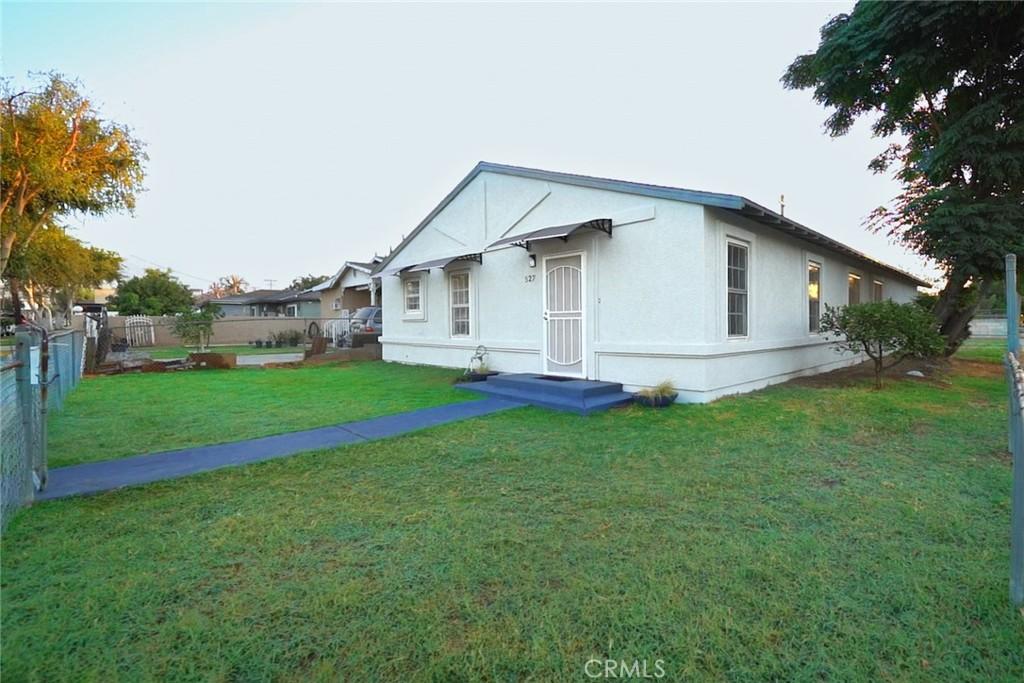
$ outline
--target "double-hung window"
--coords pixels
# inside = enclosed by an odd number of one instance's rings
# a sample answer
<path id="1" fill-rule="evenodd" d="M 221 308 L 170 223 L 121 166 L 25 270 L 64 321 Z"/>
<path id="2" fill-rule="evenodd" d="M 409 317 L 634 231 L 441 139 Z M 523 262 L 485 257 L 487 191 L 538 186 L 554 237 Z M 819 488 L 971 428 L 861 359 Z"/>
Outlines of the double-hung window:
<path id="1" fill-rule="evenodd" d="M 744 244 L 730 240 L 727 244 L 727 331 L 729 337 L 743 337 L 748 335 L 748 275 L 749 265 L 748 260 L 749 248 Z"/>
<path id="2" fill-rule="evenodd" d="M 884 283 L 878 280 L 874 280 L 872 283 L 872 300 L 876 302 L 882 301 L 884 297 Z"/>
<path id="3" fill-rule="evenodd" d="M 820 332 L 821 280 L 821 265 L 813 261 L 808 261 L 807 278 L 807 287 L 809 322 L 809 332 L 813 334 Z"/>
<path id="4" fill-rule="evenodd" d="M 859 275 L 852 273 L 848 273 L 848 305 L 855 305 L 861 303 L 861 279 Z"/>
<path id="5" fill-rule="evenodd" d="M 404 280 L 404 310 L 406 315 L 422 315 L 421 281 L 419 277 L 414 277 Z"/>
<path id="6" fill-rule="evenodd" d="M 470 276 L 468 272 L 459 272 L 449 275 L 449 281 L 451 333 L 451 337 L 470 337 Z"/>

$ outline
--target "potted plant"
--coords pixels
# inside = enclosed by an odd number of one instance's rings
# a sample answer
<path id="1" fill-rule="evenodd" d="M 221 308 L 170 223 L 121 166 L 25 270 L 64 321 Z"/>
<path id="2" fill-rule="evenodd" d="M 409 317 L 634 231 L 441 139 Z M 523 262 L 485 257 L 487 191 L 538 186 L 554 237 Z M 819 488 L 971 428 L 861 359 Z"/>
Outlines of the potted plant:
<path id="1" fill-rule="evenodd" d="M 277 348 L 283 347 L 283 341 L 278 334 L 272 334 L 268 342 L 268 346 L 273 346 Z"/>
<path id="2" fill-rule="evenodd" d="M 298 347 L 303 338 L 303 334 L 301 331 L 293 329 L 288 331 L 285 333 L 286 341 L 290 347 Z"/>
<path id="3" fill-rule="evenodd" d="M 466 371 L 463 381 L 472 382 L 486 381 L 488 377 L 499 374 L 497 371 L 491 370 L 485 363 L 481 363 Z"/>
<path id="4" fill-rule="evenodd" d="M 679 395 L 674 389 L 671 381 L 663 381 L 654 387 L 642 390 L 634 394 L 634 400 L 644 406 L 662 408 L 672 404 Z"/>
<path id="5" fill-rule="evenodd" d="M 263 348 L 265 342 L 261 339 L 256 339 L 254 343 L 257 348 Z"/>

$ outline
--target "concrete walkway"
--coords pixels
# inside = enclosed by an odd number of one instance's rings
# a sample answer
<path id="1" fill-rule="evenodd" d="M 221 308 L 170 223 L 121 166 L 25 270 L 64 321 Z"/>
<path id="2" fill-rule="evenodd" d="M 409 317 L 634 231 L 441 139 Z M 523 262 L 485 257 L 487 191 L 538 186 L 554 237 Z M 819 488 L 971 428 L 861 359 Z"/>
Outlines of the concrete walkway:
<path id="1" fill-rule="evenodd" d="M 47 488 L 36 495 L 36 500 L 47 500 L 106 491 L 123 487 L 182 477 L 211 470 L 289 456 L 306 451 L 374 440 L 502 411 L 523 404 L 494 398 L 451 404 L 332 426 L 236 442 L 142 455 L 115 460 L 89 463 L 50 470 Z"/>

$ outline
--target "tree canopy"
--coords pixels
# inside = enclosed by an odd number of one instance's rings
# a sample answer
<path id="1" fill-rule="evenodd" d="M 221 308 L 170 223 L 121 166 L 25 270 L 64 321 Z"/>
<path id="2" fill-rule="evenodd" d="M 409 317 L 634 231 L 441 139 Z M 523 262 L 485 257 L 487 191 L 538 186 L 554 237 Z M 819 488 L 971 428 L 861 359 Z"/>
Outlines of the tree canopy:
<path id="1" fill-rule="evenodd" d="M 194 305 L 193 296 L 189 288 L 174 277 L 169 270 L 147 269 L 143 276 L 137 276 L 119 283 L 115 296 L 110 299 L 110 306 L 123 315 L 171 315 L 191 311 Z"/>
<path id="2" fill-rule="evenodd" d="M 9 78 L 0 82 L 0 143 L 3 149 L 0 166 L 0 275 L 5 275 L 10 259 L 30 245 L 39 231 L 74 214 L 101 215 L 113 211 L 134 209 L 136 194 L 142 190 L 144 154 L 142 143 L 134 137 L 126 126 L 103 119 L 87 97 L 80 92 L 79 85 L 57 74 L 49 74 L 33 89 L 17 90 Z"/>
<path id="3" fill-rule="evenodd" d="M 979 298 L 976 290 L 1001 273 L 1006 252 L 1024 253 L 1024 3 L 895 3 L 859 2 L 851 13 L 838 15 L 821 28 L 821 40 L 816 52 L 797 57 L 782 79 L 788 89 L 813 89 L 815 100 L 832 110 L 824 125 L 832 136 L 845 135 L 858 119 L 868 117 L 875 136 L 895 140 L 868 165 L 875 173 L 893 170 L 903 189 L 890 206 L 877 209 L 869 224 L 937 263 L 945 272 L 948 280 L 934 310 L 947 341 L 947 352 L 952 352 L 967 335 L 966 327 Z"/>
<path id="4" fill-rule="evenodd" d="M 329 279 L 330 275 L 319 275 L 307 274 L 307 275 L 295 278 L 288 287 L 289 290 L 296 290 L 303 291 Z"/>
<path id="5" fill-rule="evenodd" d="M 119 279 L 122 260 L 116 253 L 86 245 L 59 227 L 45 227 L 37 232 L 31 246 L 15 253 L 8 265 L 9 276 L 19 279 L 30 307 L 35 311 L 46 310 L 52 315 L 52 308 L 67 314 L 80 290 L 94 288 Z"/>

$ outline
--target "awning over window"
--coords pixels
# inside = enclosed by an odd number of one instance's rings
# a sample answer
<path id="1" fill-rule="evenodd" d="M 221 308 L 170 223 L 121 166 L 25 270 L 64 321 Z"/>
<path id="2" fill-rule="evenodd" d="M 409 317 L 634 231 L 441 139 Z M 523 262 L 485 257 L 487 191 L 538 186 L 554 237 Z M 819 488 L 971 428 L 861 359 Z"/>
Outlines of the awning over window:
<path id="1" fill-rule="evenodd" d="M 518 246 L 530 250 L 530 243 L 542 240 L 559 238 L 567 241 L 569 237 L 581 230 L 588 229 L 593 229 L 601 231 L 611 236 L 612 228 L 612 220 L 605 218 L 600 218 L 578 223 L 559 226 L 552 226 L 508 237 L 503 238 L 489 245 L 487 249 L 509 246 Z"/>
<path id="2" fill-rule="evenodd" d="M 407 269 L 407 272 L 427 271 L 433 268 L 443 268 L 457 261 L 472 261 L 482 264 L 482 253 L 470 253 L 465 254 L 436 259 L 415 265 Z"/>
<path id="3" fill-rule="evenodd" d="M 433 268 L 443 268 L 457 261 L 472 261 L 482 264 L 482 254 L 478 252 L 473 253 L 461 254 L 432 260 L 412 265 L 388 269 L 381 271 L 380 275 L 392 275 L 399 276 L 404 273 L 415 272 L 428 271 Z"/>

